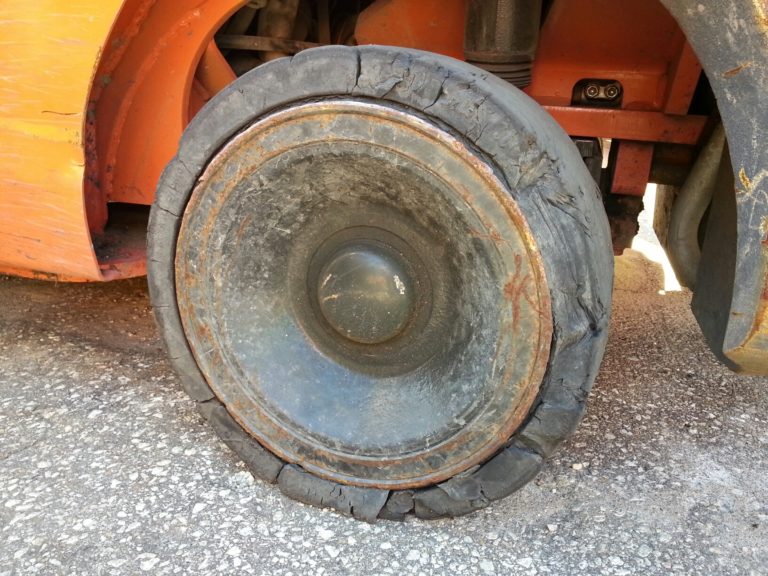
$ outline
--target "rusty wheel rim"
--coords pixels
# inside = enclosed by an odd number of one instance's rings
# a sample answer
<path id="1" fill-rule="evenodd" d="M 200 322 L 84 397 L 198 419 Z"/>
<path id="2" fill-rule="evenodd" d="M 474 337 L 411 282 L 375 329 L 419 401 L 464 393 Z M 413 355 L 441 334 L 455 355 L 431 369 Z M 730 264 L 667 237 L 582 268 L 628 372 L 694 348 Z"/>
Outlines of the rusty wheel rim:
<path id="1" fill-rule="evenodd" d="M 184 331 L 197 362 L 211 388 L 242 427 L 280 457 L 322 477 L 343 483 L 388 488 L 418 487 L 439 482 L 479 464 L 502 448 L 530 411 L 547 365 L 552 328 L 548 287 L 538 251 L 522 213 L 488 161 L 456 135 L 407 109 L 356 100 L 328 100 L 297 105 L 257 120 L 218 152 L 194 189 L 184 215 L 176 255 L 177 294 Z M 342 306 L 329 306 L 326 278 L 346 277 L 352 268 L 354 280 L 337 281 Z"/>

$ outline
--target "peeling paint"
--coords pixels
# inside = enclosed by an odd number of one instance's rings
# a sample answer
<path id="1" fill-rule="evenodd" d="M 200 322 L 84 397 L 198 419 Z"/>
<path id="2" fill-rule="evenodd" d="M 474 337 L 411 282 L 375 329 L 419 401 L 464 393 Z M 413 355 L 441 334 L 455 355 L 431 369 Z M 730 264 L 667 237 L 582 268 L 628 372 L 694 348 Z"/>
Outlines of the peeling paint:
<path id="1" fill-rule="evenodd" d="M 744 168 L 739 169 L 739 180 L 741 181 L 742 185 L 747 193 L 751 192 L 752 186 L 750 181 L 745 172 Z"/>
<path id="2" fill-rule="evenodd" d="M 744 70 L 753 66 L 753 62 L 746 62 L 739 65 L 738 66 L 727 71 L 721 75 L 725 78 L 732 78 L 740 73 Z"/>
<path id="3" fill-rule="evenodd" d="M 754 193 L 764 180 L 768 179 L 768 170 L 761 170 L 756 176 L 751 179 L 747 176 L 745 169 L 742 167 L 739 171 L 738 175 L 745 192 L 748 194 Z"/>

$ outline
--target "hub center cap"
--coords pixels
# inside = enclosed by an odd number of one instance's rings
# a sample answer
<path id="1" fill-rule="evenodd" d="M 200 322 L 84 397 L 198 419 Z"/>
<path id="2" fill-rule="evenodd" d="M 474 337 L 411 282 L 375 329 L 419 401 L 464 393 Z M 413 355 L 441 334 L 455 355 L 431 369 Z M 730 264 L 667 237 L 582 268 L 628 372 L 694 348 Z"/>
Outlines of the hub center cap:
<path id="1" fill-rule="evenodd" d="M 353 341 L 365 344 L 378 344 L 389 340 L 400 334 L 412 317 L 415 300 L 412 279 L 397 255 L 383 247 L 358 244 L 343 248 L 335 253 L 323 267 L 318 278 L 317 295 L 319 307 L 325 319 L 336 332 Z"/>

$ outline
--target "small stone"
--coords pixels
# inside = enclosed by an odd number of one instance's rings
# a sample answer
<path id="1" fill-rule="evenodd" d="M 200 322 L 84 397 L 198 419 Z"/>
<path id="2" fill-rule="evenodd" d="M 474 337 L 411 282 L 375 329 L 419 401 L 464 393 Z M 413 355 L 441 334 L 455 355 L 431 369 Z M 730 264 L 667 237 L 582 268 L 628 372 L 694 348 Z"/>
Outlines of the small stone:
<path id="1" fill-rule="evenodd" d="M 143 571 L 149 571 L 153 569 L 161 560 L 153 555 L 148 555 L 149 556 L 147 559 L 140 563 L 140 569 Z"/>
<path id="2" fill-rule="evenodd" d="M 324 546 L 326 552 L 330 557 L 334 559 L 338 557 L 340 553 L 339 549 L 329 545 Z"/>
<path id="3" fill-rule="evenodd" d="M 240 483 L 246 485 L 250 485 L 255 483 L 254 477 L 250 472 L 246 471 L 241 471 L 233 474 L 231 478 L 234 483 Z"/>
<path id="4" fill-rule="evenodd" d="M 411 549 L 406 557 L 407 562 L 408 561 L 418 561 L 421 557 L 419 550 Z"/>
<path id="5" fill-rule="evenodd" d="M 380 544 L 380 549 L 385 550 L 393 549 L 392 548 L 392 544 L 389 542 L 384 542 Z"/>
<path id="6" fill-rule="evenodd" d="M 331 539 L 334 535 L 334 532 L 325 528 L 321 527 L 317 529 L 318 535 L 322 540 L 327 540 Z"/>
<path id="7" fill-rule="evenodd" d="M 558 525 L 556 524 L 549 524 L 548 523 L 547 528 L 550 533 L 555 533 L 558 529 Z"/>
<path id="8" fill-rule="evenodd" d="M 638 549 L 637 554 L 642 558 L 646 558 L 650 555 L 652 551 L 650 547 L 644 544 L 642 544 Z"/>
<path id="9" fill-rule="evenodd" d="M 525 557 L 517 560 L 517 563 L 522 566 L 522 567 L 527 569 L 532 567 L 533 563 L 533 559 L 529 557 Z"/>
<path id="10" fill-rule="evenodd" d="M 487 559 L 484 559 L 480 561 L 479 565 L 481 570 L 486 573 L 494 573 L 495 569 L 493 562 Z"/>
<path id="11" fill-rule="evenodd" d="M 192 510 L 192 514 L 197 514 L 203 510 L 206 506 L 206 504 L 201 502 L 197 502 L 194 506 Z"/>
<path id="12" fill-rule="evenodd" d="M 609 560 L 612 566 L 623 566 L 624 563 L 619 557 L 615 556 L 611 556 Z"/>
<path id="13" fill-rule="evenodd" d="M 575 463 L 572 465 L 572 469 L 576 471 L 580 471 L 583 469 L 583 465 L 580 463 Z"/>

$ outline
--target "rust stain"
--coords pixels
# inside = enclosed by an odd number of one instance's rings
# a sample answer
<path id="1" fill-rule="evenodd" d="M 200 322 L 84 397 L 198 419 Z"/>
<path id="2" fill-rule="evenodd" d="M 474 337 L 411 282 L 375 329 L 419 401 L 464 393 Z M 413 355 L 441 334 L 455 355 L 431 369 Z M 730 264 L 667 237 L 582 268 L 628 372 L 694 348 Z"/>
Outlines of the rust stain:
<path id="1" fill-rule="evenodd" d="M 522 270 L 522 257 L 519 253 L 514 256 L 515 266 L 515 272 L 504 286 L 504 297 L 512 304 L 513 320 L 513 326 L 517 326 L 520 316 L 520 300 L 524 295 L 528 288 L 531 278 L 530 274 L 523 275 Z M 528 302 L 529 300 L 526 296 Z"/>
<path id="2" fill-rule="evenodd" d="M 475 230 L 471 230 L 470 234 L 473 238 L 477 238 L 485 240 L 490 240 L 496 243 L 505 243 L 506 241 L 497 230 L 489 226 L 489 230 L 488 234 L 484 234 L 480 232 Z"/>
<path id="3" fill-rule="evenodd" d="M 738 175 L 741 182 L 746 192 L 752 192 L 752 184 L 745 171 L 744 168 L 740 168 Z"/>
<path id="4" fill-rule="evenodd" d="M 745 169 L 742 167 L 739 171 L 738 175 L 745 192 L 750 194 L 754 192 L 763 185 L 764 181 L 768 180 L 768 170 L 761 170 L 751 178 L 747 176 Z"/>
<path id="5" fill-rule="evenodd" d="M 516 270 L 509 280 L 504 286 L 504 295 L 507 300 L 513 303 L 513 320 L 515 325 L 519 314 L 520 298 L 523 298 L 537 315 L 541 316 L 544 313 L 539 308 L 536 296 L 531 293 L 532 284 L 531 283 L 531 275 L 527 274 L 520 279 L 520 269 L 522 261 L 522 256 L 515 254 L 515 262 Z"/>
<path id="6" fill-rule="evenodd" d="M 760 356 L 762 366 L 765 366 L 764 362 L 765 354 L 765 346 L 761 341 L 764 336 L 768 335 L 768 285 L 764 285 L 758 310 L 753 323 L 747 336 L 739 346 L 728 352 L 728 356 L 732 359 L 732 355 L 741 353 L 749 355 L 756 354 Z M 762 372 L 765 368 L 758 368 Z"/>
<path id="7" fill-rule="evenodd" d="M 725 78 L 731 78 L 737 75 L 745 69 L 749 68 L 754 64 L 751 62 L 747 62 L 742 64 L 723 73 L 722 76 Z"/>
<path id="8" fill-rule="evenodd" d="M 251 222 L 252 218 L 250 215 L 244 218 L 241 223 L 235 236 L 238 243 L 241 241 L 244 234 Z"/>

